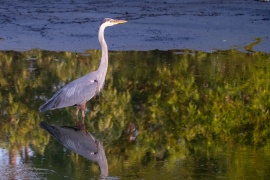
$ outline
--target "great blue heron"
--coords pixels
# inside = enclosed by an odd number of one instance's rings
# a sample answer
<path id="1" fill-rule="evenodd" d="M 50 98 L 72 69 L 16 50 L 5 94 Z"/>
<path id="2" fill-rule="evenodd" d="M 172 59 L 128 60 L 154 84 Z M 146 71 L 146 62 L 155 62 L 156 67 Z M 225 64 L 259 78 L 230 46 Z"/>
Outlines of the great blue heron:
<path id="1" fill-rule="evenodd" d="M 128 21 L 106 18 L 105 18 L 101 24 L 99 30 L 98 37 L 102 50 L 102 55 L 99 67 L 96 71 L 91 72 L 82 77 L 75 80 L 66 85 L 55 93 L 52 98 L 51 98 L 44 104 L 39 108 L 40 112 L 44 112 L 48 110 L 66 107 L 71 106 L 77 106 L 76 114 L 77 118 L 80 110 L 82 111 L 82 116 L 84 119 L 85 113 L 85 106 L 86 102 L 90 100 L 94 96 L 100 92 L 103 87 L 108 66 L 108 48 L 106 42 L 104 38 L 104 31 L 106 27 L 111 26 L 118 24 L 126 23 Z"/>
<path id="2" fill-rule="evenodd" d="M 108 176 L 108 165 L 105 152 L 101 142 L 95 139 L 91 134 L 86 131 L 85 130 L 84 124 L 82 124 L 78 126 L 73 127 L 69 126 L 62 126 L 52 125 L 41 121 L 40 126 L 41 127 L 47 131 L 56 139 L 67 148 L 76 153 L 88 159 L 96 162 L 99 164 L 101 173 L 101 177 L 105 177 L 104 178 Z"/>

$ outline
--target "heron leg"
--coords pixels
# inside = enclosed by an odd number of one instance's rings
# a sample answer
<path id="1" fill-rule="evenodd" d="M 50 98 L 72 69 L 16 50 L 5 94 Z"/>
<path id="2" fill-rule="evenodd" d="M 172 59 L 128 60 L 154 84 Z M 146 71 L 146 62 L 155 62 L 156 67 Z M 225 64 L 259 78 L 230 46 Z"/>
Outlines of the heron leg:
<path id="1" fill-rule="evenodd" d="M 80 108 L 80 106 L 76 106 L 76 118 L 78 121 L 78 115 Z"/>
<path id="2" fill-rule="evenodd" d="M 77 105 L 76 108 L 76 118 L 78 121 L 78 116 L 80 109 L 82 113 L 82 118 L 84 122 L 85 113 L 86 105 L 86 103 L 83 104 Z"/>
<path id="3" fill-rule="evenodd" d="M 81 106 L 82 116 L 82 117 L 84 121 L 85 113 L 85 107 L 86 103 L 83 104 L 79 106 Z"/>

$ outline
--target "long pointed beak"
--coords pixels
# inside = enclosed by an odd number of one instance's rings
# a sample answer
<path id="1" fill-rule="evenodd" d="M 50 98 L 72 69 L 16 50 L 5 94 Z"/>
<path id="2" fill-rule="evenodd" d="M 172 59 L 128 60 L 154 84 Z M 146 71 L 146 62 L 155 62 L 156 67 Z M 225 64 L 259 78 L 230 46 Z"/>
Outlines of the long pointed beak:
<path id="1" fill-rule="evenodd" d="M 113 23 L 114 21 L 114 24 L 122 24 L 128 22 L 126 20 L 122 20 L 114 19 Z"/>

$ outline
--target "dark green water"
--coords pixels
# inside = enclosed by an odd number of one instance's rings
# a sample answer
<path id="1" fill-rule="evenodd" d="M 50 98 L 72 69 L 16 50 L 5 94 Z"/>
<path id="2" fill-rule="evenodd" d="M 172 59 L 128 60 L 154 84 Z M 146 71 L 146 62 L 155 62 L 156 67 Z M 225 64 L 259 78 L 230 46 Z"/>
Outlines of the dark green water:
<path id="1" fill-rule="evenodd" d="M 258 52 L 246 53 L 232 50 L 207 53 L 187 50 L 183 51 L 175 51 L 119 52 L 110 52 L 109 59 L 109 67 L 104 88 L 101 94 L 87 103 L 88 110 L 85 121 L 87 130 L 103 142 L 107 157 L 110 177 L 126 179 L 268 179 L 270 175 L 270 126 L 269 115 L 270 105 L 269 100 L 270 80 L 270 54 Z M 75 53 L 33 50 L 26 52 L 0 51 L 0 175 L 9 179 L 97 179 L 100 173 L 98 165 L 66 149 L 39 126 L 41 121 L 58 125 L 75 125 L 75 108 L 71 107 L 47 112 L 42 115 L 37 108 L 55 93 L 63 85 L 97 68 L 99 64 L 100 51 L 89 51 L 76 57 Z M 130 141 L 130 135 L 128 130 L 130 126 L 136 127 L 139 132 L 136 141 Z"/>

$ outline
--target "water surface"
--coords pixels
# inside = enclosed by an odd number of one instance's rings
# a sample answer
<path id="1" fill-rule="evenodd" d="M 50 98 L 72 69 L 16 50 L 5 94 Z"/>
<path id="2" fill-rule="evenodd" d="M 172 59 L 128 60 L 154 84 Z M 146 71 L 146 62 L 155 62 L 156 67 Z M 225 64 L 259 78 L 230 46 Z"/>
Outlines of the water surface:
<path id="1" fill-rule="evenodd" d="M 210 53 L 187 50 L 173 50 L 169 51 L 140 51 L 110 52 L 109 59 L 109 67 L 104 88 L 101 94 L 86 104 L 88 109 L 85 121 L 86 129 L 103 142 L 108 162 L 110 177 L 125 179 L 264 179 L 270 178 L 270 141 L 269 102 L 270 54 L 259 52 L 244 53 L 235 50 L 217 51 Z M 38 107 L 54 94 L 57 90 L 70 81 L 82 76 L 88 72 L 97 69 L 101 52 L 96 50 L 90 50 L 82 54 L 77 54 L 73 52 L 58 52 L 35 50 L 25 52 L 5 51 L 0 51 L 0 175 L 13 179 L 64 179 L 93 179 L 98 178 L 100 173 L 98 165 L 66 149 L 38 125 L 42 121 L 52 124 L 70 126 L 75 125 L 75 108 L 71 107 L 47 112 L 42 114 L 38 111 Z M 129 131 L 135 129 L 136 133 Z"/>

